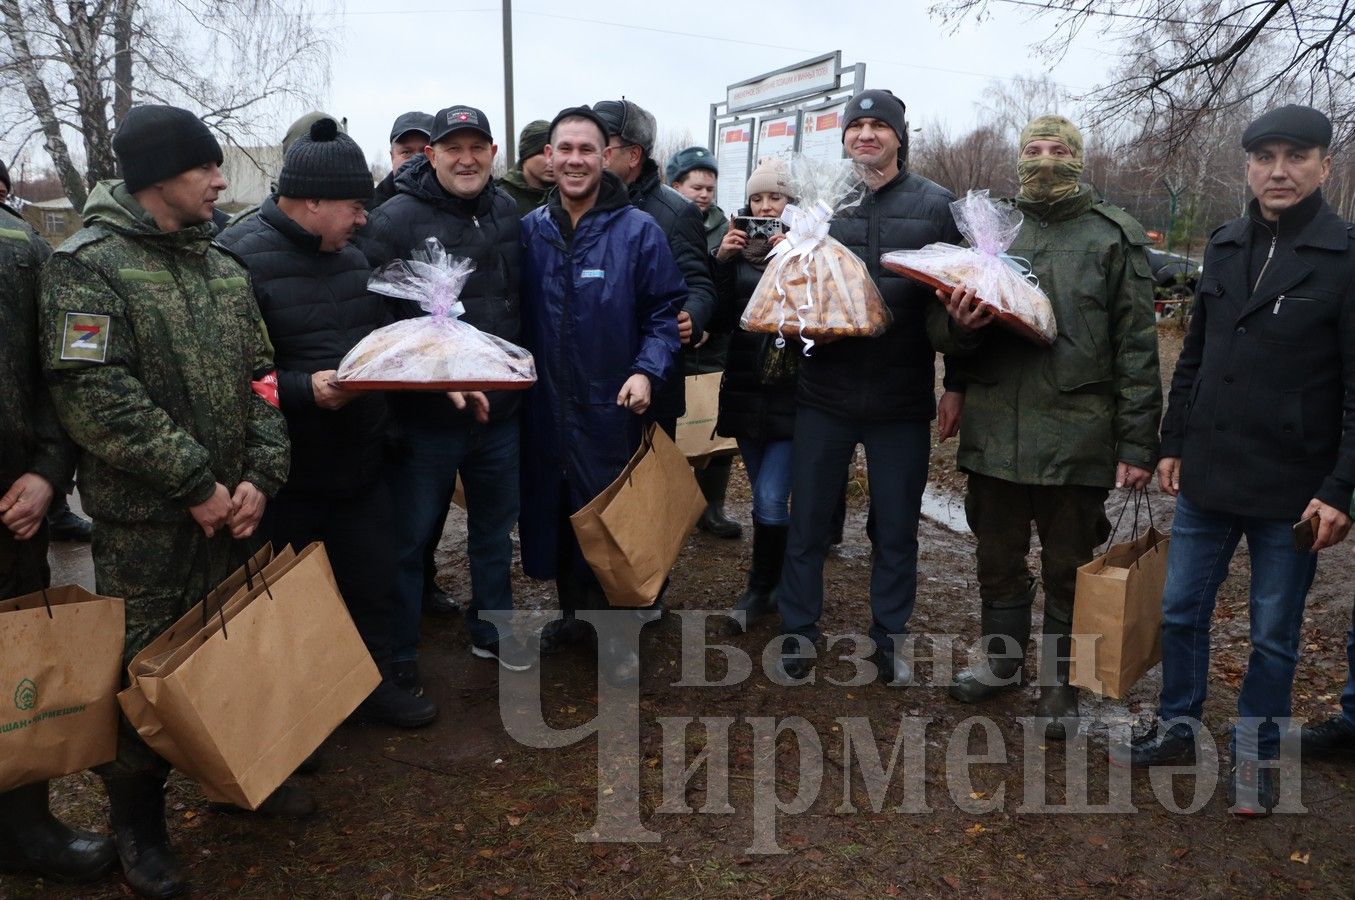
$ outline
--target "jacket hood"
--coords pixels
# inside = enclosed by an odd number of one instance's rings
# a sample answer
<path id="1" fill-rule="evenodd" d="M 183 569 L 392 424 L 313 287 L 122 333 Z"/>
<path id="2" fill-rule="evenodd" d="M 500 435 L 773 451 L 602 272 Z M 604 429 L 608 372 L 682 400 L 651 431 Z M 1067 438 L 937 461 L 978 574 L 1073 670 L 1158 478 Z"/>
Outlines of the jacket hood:
<path id="1" fill-rule="evenodd" d="M 485 187 L 476 198 L 465 200 L 452 195 L 442 186 L 432 165 L 426 156 L 419 156 L 405 163 L 398 171 L 395 178 L 395 187 L 398 193 L 407 194 L 419 200 L 463 216 L 486 216 L 492 208 L 496 181 L 491 177 L 486 183 Z"/>
<path id="2" fill-rule="evenodd" d="M 162 232 L 153 218 L 136 200 L 121 180 L 100 181 L 91 193 L 82 213 L 85 226 L 101 226 L 130 237 L 158 242 L 171 248 L 188 249 L 205 252 L 215 234 L 215 226 L 209 221 L 174 232 Z"/>

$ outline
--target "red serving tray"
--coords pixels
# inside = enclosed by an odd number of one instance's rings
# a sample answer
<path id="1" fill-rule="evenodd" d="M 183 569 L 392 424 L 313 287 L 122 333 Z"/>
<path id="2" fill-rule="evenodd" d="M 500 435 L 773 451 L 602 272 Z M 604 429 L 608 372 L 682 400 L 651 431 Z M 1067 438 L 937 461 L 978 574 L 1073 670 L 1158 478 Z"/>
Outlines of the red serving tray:
<path id="1" fill-rule="evenodd" d="M 425 391 L 429 392 L 466 391 L 505 391 L 524 390 L 531 387 L 536 381 L 447 381 L 425 382 L 388 381 L 336 380 L 332 383 L 339 389 L 353 391 Z"/>
<path id="2" fill-rule="evenodd" d="M 997 322 L 1010 330 L 1042 347 L 1049 347 L 1053 343 L 1017 316 L 980 298 L 976 298 L 984 306 L 991 310 Z M 930 274 L 914 268 L 886 261 L 882 259 L 882 263 L 891 270 L 934 288 L 950 293 L 955 289 L 955 285 L 949 284 Z"/>

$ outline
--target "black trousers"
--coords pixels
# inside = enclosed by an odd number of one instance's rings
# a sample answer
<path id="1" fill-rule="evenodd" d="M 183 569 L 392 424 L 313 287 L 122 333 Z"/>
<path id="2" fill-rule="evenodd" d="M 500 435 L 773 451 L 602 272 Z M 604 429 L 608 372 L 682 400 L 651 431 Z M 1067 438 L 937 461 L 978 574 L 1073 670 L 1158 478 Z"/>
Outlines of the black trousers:
<path id="1" fill-rule="evenodd" d="M 0 600 L 36 592 L 50 584 L 50 572 L 47 560 L 48 538 L 48 527 L 45 520 L 32 537 L 24 541 L 17 540 L 9 529 L 0 524 Z"/>
<path id="2" fill-rule="evenodd" d="M 349 498 L 306 498 L 283 495 L 269 503 L 259 533 L 278 549 L 290 544 L 298 551 L 316 540 L 324 543 L 338 586 L 356 626 L 378 666 L 384 669 L 389 659 L 395 560 L 393 508 L 385 481 L 379 481 L 363 493 Z"/>

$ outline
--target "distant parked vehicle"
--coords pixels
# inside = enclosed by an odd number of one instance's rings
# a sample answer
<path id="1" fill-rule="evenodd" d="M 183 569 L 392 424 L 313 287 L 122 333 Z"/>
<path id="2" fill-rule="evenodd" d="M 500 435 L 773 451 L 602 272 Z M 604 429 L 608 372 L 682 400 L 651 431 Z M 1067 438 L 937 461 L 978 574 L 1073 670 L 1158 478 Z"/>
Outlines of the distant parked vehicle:
<path id="1" fill-rule="evenodd" d="M 1148 247 L 1147 254 L 1155 285 L 1155 308 L 1159 319 L 1174 316 L 1191 303 L 1202 269 L 1200 264 L 1184 255 Z"/>

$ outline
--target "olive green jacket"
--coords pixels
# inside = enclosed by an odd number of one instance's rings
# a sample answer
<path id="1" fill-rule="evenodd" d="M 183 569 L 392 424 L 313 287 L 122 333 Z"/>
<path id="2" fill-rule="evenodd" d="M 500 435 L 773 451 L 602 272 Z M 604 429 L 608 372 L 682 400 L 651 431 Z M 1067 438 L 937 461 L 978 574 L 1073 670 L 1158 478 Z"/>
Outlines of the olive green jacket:
<path id="1" fill-rule="evenodd" d="M 1156 462 L 1162 402 L 1152 286 L 1142 227 L 1122 209 L 1095 199 L 1092 189 L 1083 184 L 1077 194 L 1049 206 L 1017 201 L 1026 218 L 1008 254 L 1027 261 L 1053 306 L 1059 334 L 1053 346 L 1045 349 L 995 324 L 967 333 L 947 317 L 929 318 L 929 332 L 937 349 L 959 358 L 967 384 L 957 459 L 959 469 L 1023 484 L 1113 487 L 1117 460 L 1150 470 Z"/>
<path id="2" fill-rule="evenodd" d="M 551 187 L 535 188 L 526 182 L 519 165 L 507 171 L 502 178 L 496 179 L 495 183 L 512 197 L 517 205 L 519 216 L 524 217 L 536 208 L 544 205 Z"/>
<path id="3" fill-rule="evenodd" d="M 183 522 L 189 507 L 209 499 L 217 481 L 230 490 L 247 480 L 271 498 L 287 478 L 289 453 L 285 422 L 280 412 L 252 391 L 251 382 L 272 369 L 272 352 L 243 264 L 211 242 L 212 224 L 163 233 L 120 181 L 97 184 L 83 213 L 86 227 L 61 244 L 43 270 L 40 321 L 41 346 L 52 397 L 63 425 L 82 450 L 80 484 L 85 510 L 97 520 Z"/>
<path id="4" fill-rule="evenodd" d="M 49 397 L 37 351 L 37 317 L 40 268 L 52 251 L 48 245 L 28 224 L 5 207 L 0 207 L 0 495 L 4 494 L 18 477 L 29 472 L 43 476 L 58 493 L 67 490 L 74 468 L 76 451 L 61 429 Z"/>

